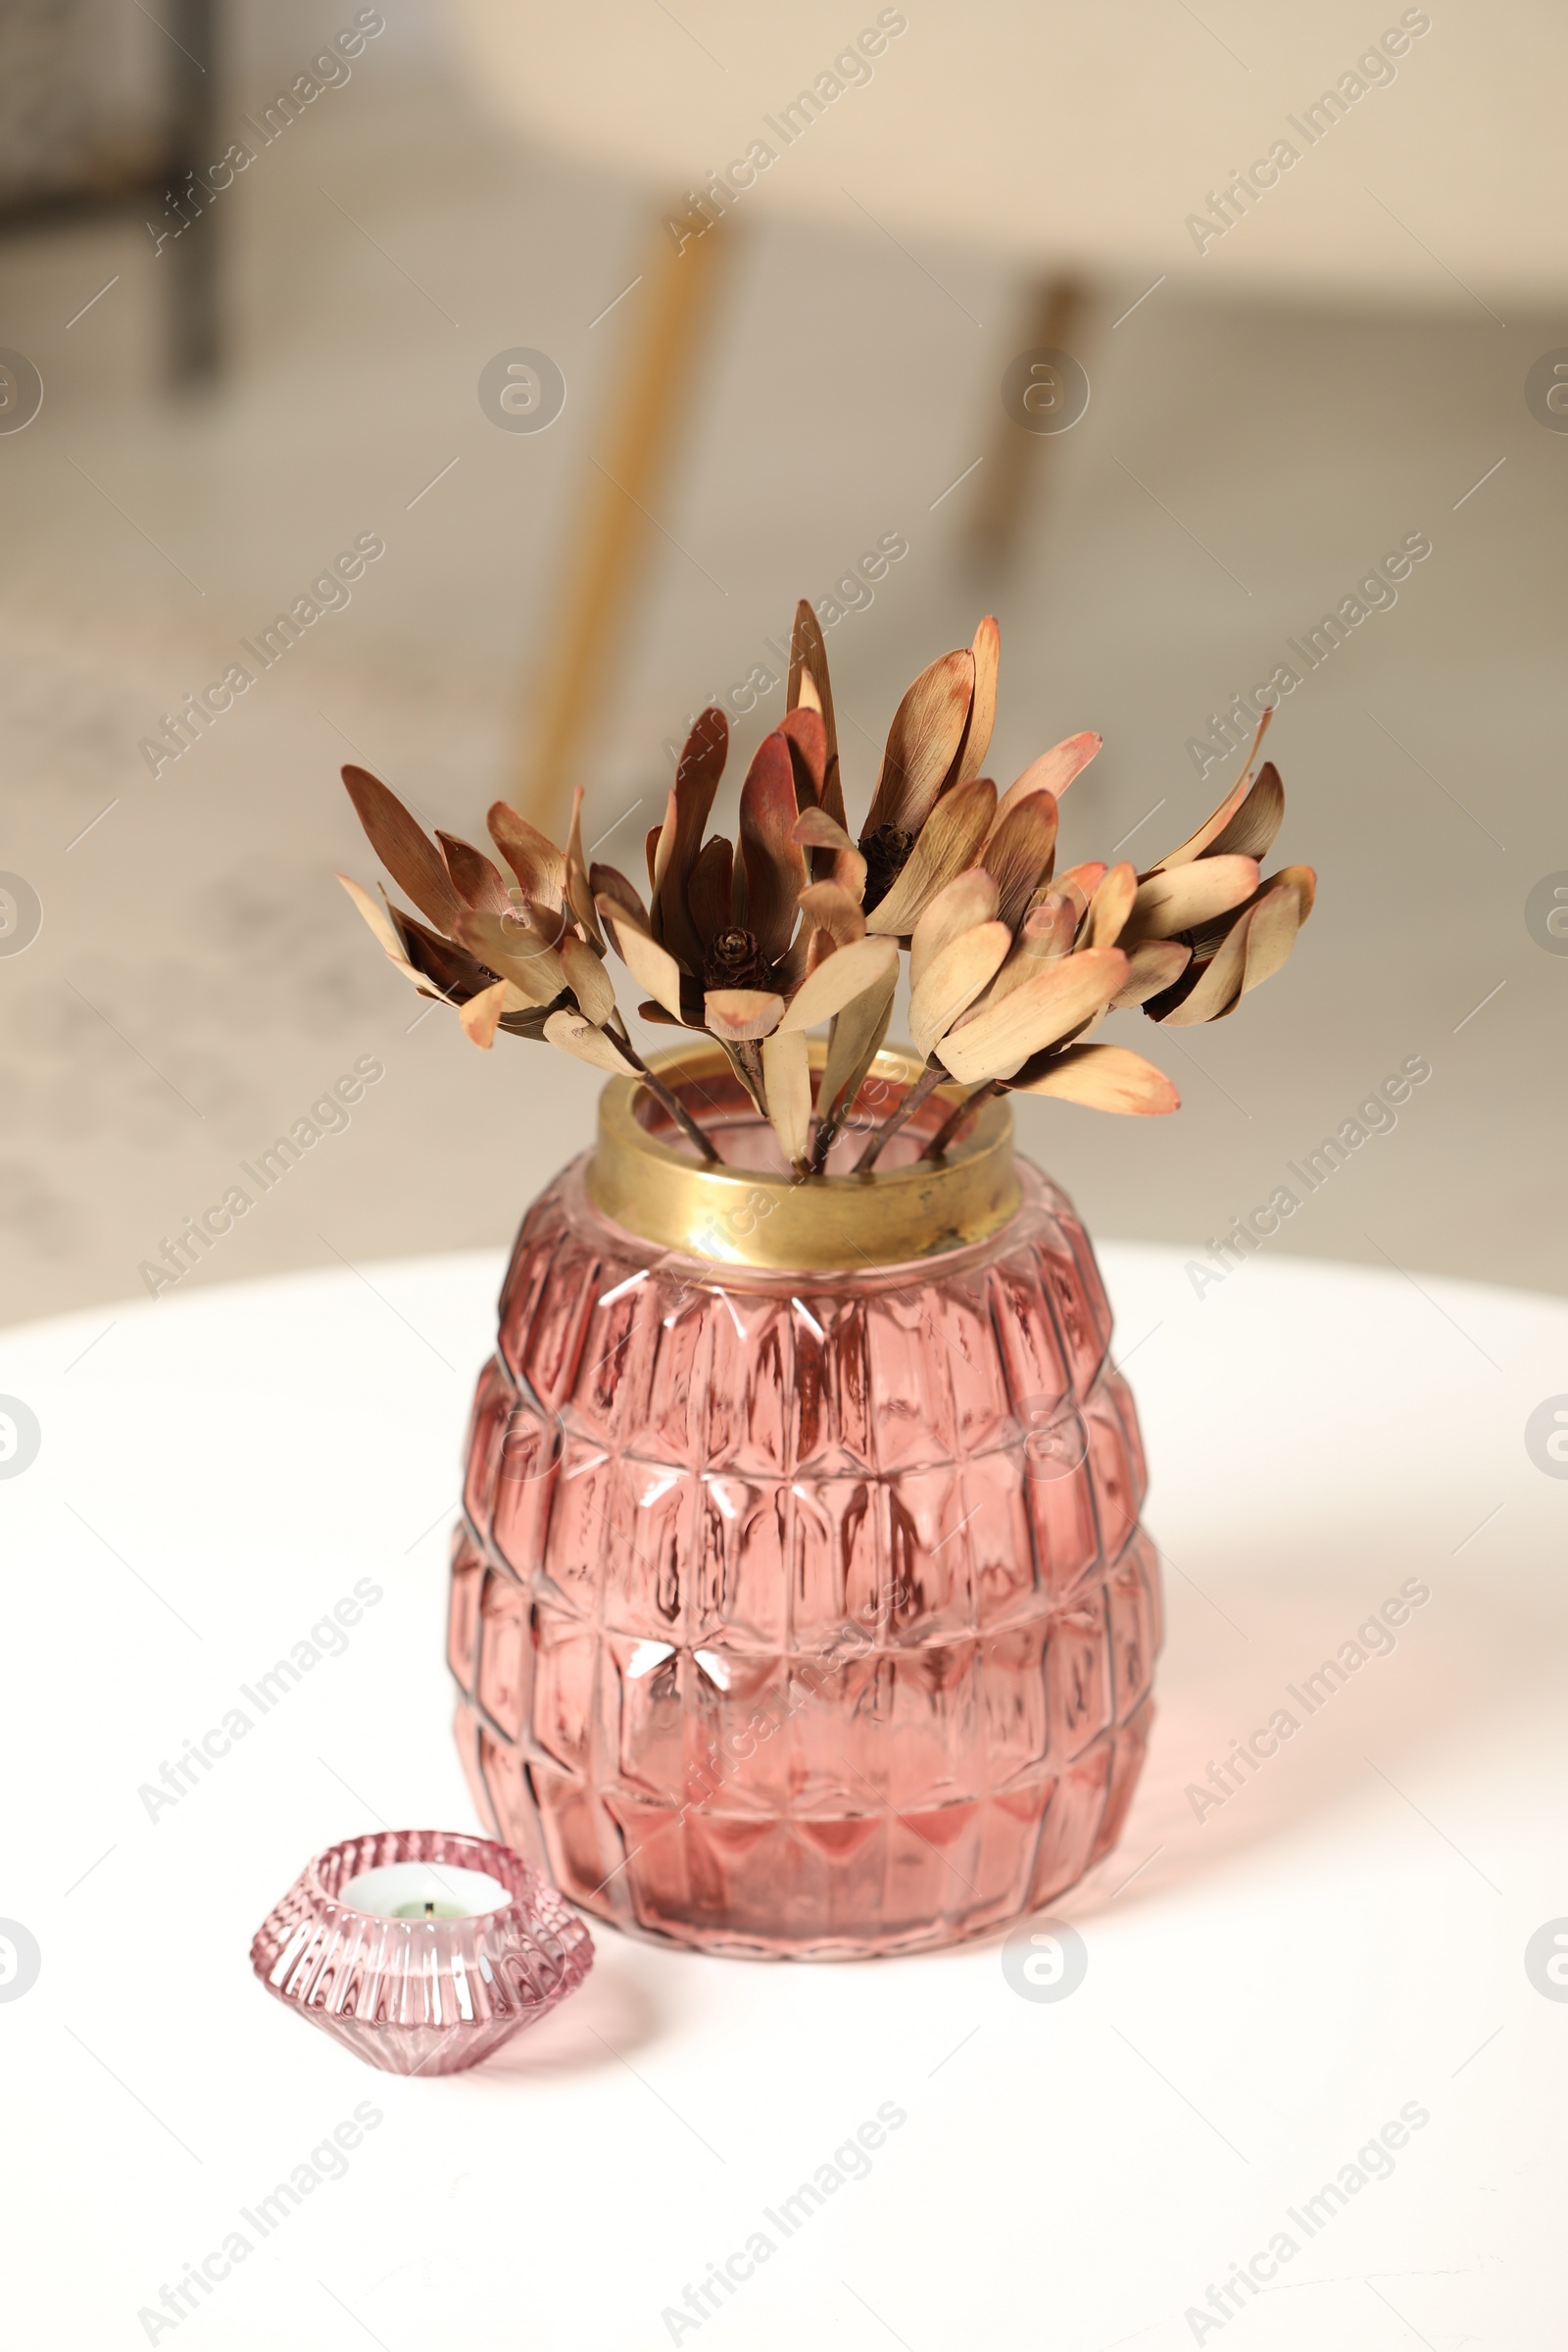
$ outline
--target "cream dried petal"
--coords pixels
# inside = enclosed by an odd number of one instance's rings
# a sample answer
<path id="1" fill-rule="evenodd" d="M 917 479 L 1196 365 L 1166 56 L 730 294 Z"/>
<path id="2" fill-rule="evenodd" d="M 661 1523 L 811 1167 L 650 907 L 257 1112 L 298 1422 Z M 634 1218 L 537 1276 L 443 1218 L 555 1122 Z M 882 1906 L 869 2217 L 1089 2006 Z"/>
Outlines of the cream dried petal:
<path id="1" fill-rule="evenodd" d="M 1132 939 L 1169 938 L 1210 920 L 1249 898 L 1259 884 L 1255 858 L 1226 856 L 1205 858 L 1156 871 L 1140 882 L 1127 929 Z"/>
<path id="2" fill-rule="evenodd" d="M 880 988 L 873 986 L 848 1004 L 832 1022 L 826 1058 L 818 1091 L 818 1114 L 822 1120 L 848 1115 L 888 1031 L 899 974 L 896 965 Z"/>
<path id="3" fill-rule="evenodd" d="M 570 1055 L 612 1075 L 637 1075 L 636 1065 L 625 1056 L 612 1037 L 579 1013 L 563 1007 L 549 1016 L 544 1025 L 544 1036 L 550 1043 Z"/>
<path id="4" fill-rule="evenodd" d="M 1147 941 L 1130 950 L 1128 979 L 1112 1001 L 1111 1009 L 1128 1009 L 1138 1007 L 1175 983 L 1191 961 L 1191 950 L 1180 941 Z"/>
<path id="5" fill-rule="evenodd" d="M 465 1032 L 475 1045 L 488 1051 L 492 1046 L 511 984 L 503 978 L 468 1000 L 459 1007 L 459 1017 Z"/>
<path id="6" fill-rule="evenodd" d="M 1000 627 L 995 615 L 986 615 L 979 624 L 971 648 L 975 663 L 974 688 L 969 720 L 956 779 L 959 785 L 979 776 L 989 750 L 995 719 L 1000 660 Z"/>
<path id="7" fill-rule="evenodd" d="M 784 998 L 767 991 L 734 989 L 706 991 L 704 1002 L 706 1026 L 717 1037 L 728 1043 L 740 1043 L 766 1038 L 778 1027 L 786 1009 Z"/>
<path id="8" fill-rule="evenodd" d="M 931 959 L 911 991 L 908 1015 L 910 1038 L 920 1057 L 924 1060 L 995 976 L 1012 945 L 1012 934 L 1004 923 L 995 920 L 967 929 L 949 941 Z"/>
<path id="9" fill-rule="evenodd" d="M 626 919 L 625 910 L 612 899 L 601 894 L 597 902 L 599 913 L 609 929 L 612 944 L 639 985 L 679 1022 L 681 1018 L 681 969 L 671 953 Z"/>
<path id="10" fill-rule="evenodd" d="M 559 951 L 566 981 L 581 1010 L 591 1023 L 601 1026 L 614 1013 L 616 1004 L 614 987 L 599 955 L 569 931 L 564 938 Z"/>
<path id="11" fill-rule="evenodd" d="M 918 986 L 937 956 L 960 934 L 996 920 L 998 909 L 998 893 L 995 879 L 981 867 L 971 867 L 955 878 L 938 893 L 915 924 L 910 943 L 910 990 Z"/>
<path id="12" fill-rule="evenodd" d="M 893 941 L 866 938 L 837 950 L 807 976 L 791 1001 L 780 1025 L 787 1031 L 803 1031 L 834 1016 L 868 988 L 881 988 L 898 969 L 898 949 Z"/>
<path id="13" fill-rule="evenodd" d="M 761 1048 L 763 1081 L 769 1117 L 786 1161 L 799 1168 L 806 1160 L 809 1143 L 811 1095 L 808 1047 L 803 1032 L 780 1029 L 764 1037 Z"/>
<path id="14" fill-rule="evenodd" d="M 1107 1112 L 1152 1116 L 1169 1114 L 1180 1107 L 1180 1096 L 1168 1077 L 1150 1061 L 1126 1047 L 1073 1045 L 1054 1054 L 1040 1074 L 1030 1077 L 1024 1069 L 1012 1082 L 1010 1091 L 1065 1100 Z"/>
<path id="15" fill-rule="evenodd" d="M 1028 1058 L 1073 1031 L 1109 1003 L 1126 978 L 1127 957 L 1119 949 L 1092 949 L 1044 963 L 1037 973 L 996 1006 L 978 1011 L 970 1021 L 953 1030 L 936 1048 L 941 1060 L 955 1078 L 969 1085 L 1012 1076 Z"/>

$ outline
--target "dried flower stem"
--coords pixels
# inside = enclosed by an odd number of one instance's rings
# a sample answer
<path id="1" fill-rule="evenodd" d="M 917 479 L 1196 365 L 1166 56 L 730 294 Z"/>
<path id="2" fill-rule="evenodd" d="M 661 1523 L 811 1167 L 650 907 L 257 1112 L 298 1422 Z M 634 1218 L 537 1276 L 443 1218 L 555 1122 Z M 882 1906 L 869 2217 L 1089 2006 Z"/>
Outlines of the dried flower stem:
<path id="1" fill-rule="evenodd" d="M 1000 1081 L 989 1080 L 975 1089 L 956 1105 L 924 1150 L 921 1159 L 934 1161 L 941 1158 L 961 1126 L 965 1125 L 984 1103 L 999 1091 Z"/>
<path id="2" fill-rule="evenodd" d="M 855 1169 L 854 1173 L 868 1173 L 875 1165 L 885 1147 L 927 1097 L 949 1075 L 942 1063 L 933 1057 L 900 1105 L 871 1137 Z"/>
<path id="3" fill-rule="evenodd" d="M 628 1036 L 617 1014 L 616 1044 L 623 1055 L 632 1062 L 641 1075 L 642 1082 L 696 1147 L 702 1158 L 710 1163 L 717 1163 L 719 1154 L 697 1121 L 671 1089 L 651 1070 Z"/>

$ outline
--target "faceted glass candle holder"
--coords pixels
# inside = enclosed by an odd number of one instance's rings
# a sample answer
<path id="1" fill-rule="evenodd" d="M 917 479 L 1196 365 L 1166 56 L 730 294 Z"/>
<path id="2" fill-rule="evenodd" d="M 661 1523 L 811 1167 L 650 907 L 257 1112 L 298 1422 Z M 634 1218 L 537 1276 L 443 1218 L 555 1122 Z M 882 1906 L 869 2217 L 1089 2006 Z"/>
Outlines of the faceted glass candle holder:
<path id="1" fill-rule="evenodd" d="M 250 1960 L 259 1979 L 281 2001 L 381 2070 L 407 2075 L 451 2073 L 475 2065 L 576 1989 L 593 1962 L 590 1933 L 553 1886 L 509 1848 L 471 1836 L 439 1832 L 386 1832 L 341 1843 L 317 1856 L 272 1910 L 253 1940 Z"/>

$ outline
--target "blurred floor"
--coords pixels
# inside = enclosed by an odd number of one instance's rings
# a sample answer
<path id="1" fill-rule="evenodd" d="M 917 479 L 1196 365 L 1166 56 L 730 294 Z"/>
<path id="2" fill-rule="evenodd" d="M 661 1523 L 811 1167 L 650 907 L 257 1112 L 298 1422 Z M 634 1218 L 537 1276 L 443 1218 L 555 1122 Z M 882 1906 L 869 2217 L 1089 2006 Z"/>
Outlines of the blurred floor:
<path id="1" fill-rule="evenodd" d="M 435 821 L 473 837 L 518 762 L 529 675 L 639 297 L 599 316 L 640 269 L 651 220 L 636 196 L 509 146 L 430 67 L 416 76 L 370 55 L 220 199 L 233 364 L 216 394 L 171 406 L 158 382 L 160 265 L 143 230 L 87 229 L 0 248 L 1 341 L 29 355 L 49 387 L 39 419 L 0 444 L 8 561 L 0 610 L 1 860 L 42 898 L 42 934 L 0 967 L 2 1314 L 6 1320 L 141 1294 L 137 1268 L 365 1054 L 386 1073 L 186 1281 L 505 1241 L 534 1189 L 591 1135 L 595 1074 L 510 1040 L 482 1057 L 382 964 L 330 875 L 375 871 L 335 777 L 340 760 L 361 757 Z M 1095 392 L 1083 423 L 1049 450 L 1051 479 L 1009 577 L 975 575 L 962 553 L 970 483 L 942 495 L 990 444 L 1000 374 L 1021 340 L 1026 291 L 983 257 L 771 226 L 760 204 L 736 249 L 678 471 L 662 502 L 636 627 L 593 743 L 591 832 L 633 874 L 670 775 L 661 746 L 707 694 L 745 676 L 804 592 L 817 597 L 886 532 L 908 541 L 869 606 L 828 632 L 855 814 L 865 805 L 891 709 L 912 672 L 994 608 L 1004 623 L 1003 698 L 992 767 L 1003 782 L 1057 736 L 1097 726 L 1107 746 L 1064 807 L 1066 854 L 1152 857 L 1191 830 L 1230 778 L 1199 779 L 1184 745 L 1408 533 L 1425 532 L 1433 555 L 1283 706 L 1271 740 L 1291 796 L 1282 855 L 1320 866 L 1320 907 L 1288 972 L 1227 1024 L 1178 1035 L 1123 1018 L 1117 1032 L 1171 1069 L 1187 1100 L 1179 1118 L 1149 1128 L 1028 1102 L 1024 1143 L 1064 1181 L 1096 1232 L 1200 1245 L 1259 1202 L 1406 1057 L 1425 1056 L 1433 1076 L 1289 1222 L 1274 1248 L 1545 1287 L 1568 1285 L 1560 1211 L 1565 961 L 1533 943 L 1523 909 L 1533 884 L 1568 864 L 1557 741 L 1564 438 L 1536 424 L 1521 396 L 1528 366 L 1568 335 L 1560 318 L 1493 316 L 1450 286 L 1431 313 L 1205 307 L 1162 291 L 1111 328 L 1140 287 L 1105 287 L 1083 346 Z M 153 780 L 136 746 L 362 532 L 387 552 L 196 747 Z M 551 352 L 570 387 L 560 423 L 539 436 L 497 431 L 474 397 L 483 363 L 515 344 Z M 738 731 L 741 756 L 783 710 L 775 692 Z"/>

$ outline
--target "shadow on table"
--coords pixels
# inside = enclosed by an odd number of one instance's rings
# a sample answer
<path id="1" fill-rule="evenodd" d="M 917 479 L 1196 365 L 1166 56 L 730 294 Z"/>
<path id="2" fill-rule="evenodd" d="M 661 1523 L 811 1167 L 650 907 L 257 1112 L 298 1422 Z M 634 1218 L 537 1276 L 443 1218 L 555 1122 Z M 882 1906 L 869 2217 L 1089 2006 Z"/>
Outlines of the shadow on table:
<path id="1" fill-rule="evenodd" d="M 537 2025 L 517 2035 L 487 2061 L 482 2071 L 485 2078 L 520 2077 L 541 2080 L 613 2066 L 654 2039 L 662 2025 L 646 1984 L 637 1980 L 620 1938 L 602 1935 L 596 1941 L 594 1966 L 580 1989 Z"/>

